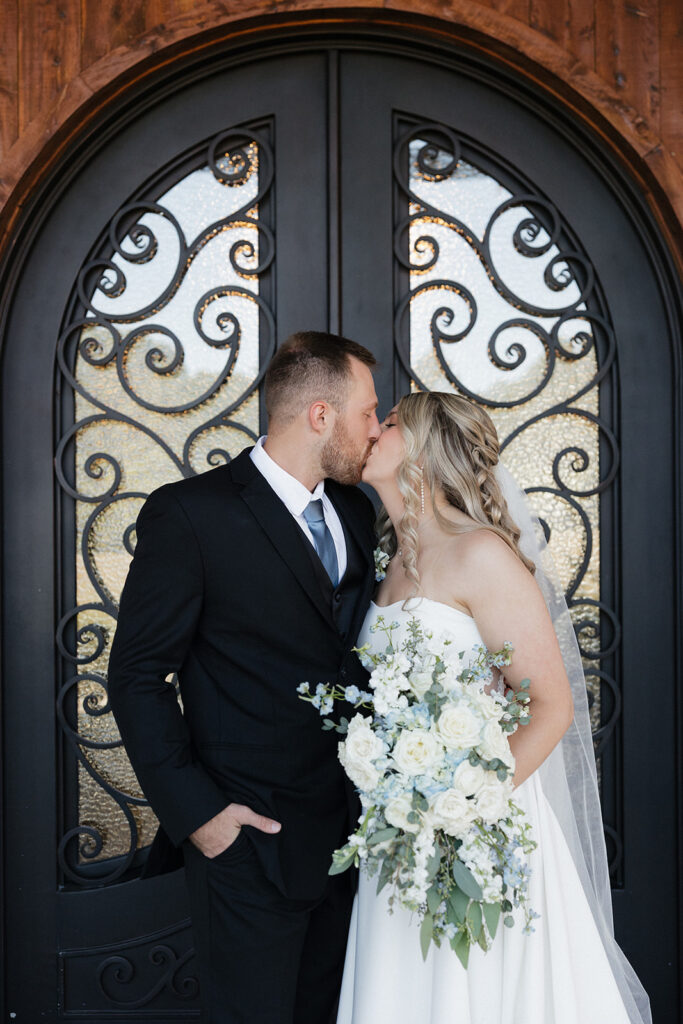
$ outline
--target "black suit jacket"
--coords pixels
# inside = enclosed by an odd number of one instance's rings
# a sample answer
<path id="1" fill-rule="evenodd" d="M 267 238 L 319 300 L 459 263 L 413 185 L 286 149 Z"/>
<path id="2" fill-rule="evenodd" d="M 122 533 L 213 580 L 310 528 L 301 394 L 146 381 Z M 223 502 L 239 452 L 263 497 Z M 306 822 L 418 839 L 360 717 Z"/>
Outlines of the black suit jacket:
<path id="1" fill-rule="evenodd" d="M 351 603 L 339 617 L 340 594 L 332 589 L 307 538 L 245 451 L 227 466 L 161 488 L 151 494 L 138 517 L 136 551 L 123 592 L 109 670 L 109 698 L 130 760 L 143 790 L 168 836 L 175 845 L 231 802 L 242 803 L 283 823 L 278 836 L 247 830 L 267 874 L 282 892 L 294 898 L 314 898 L 323 892 L 332 849 L 344 841 L 351 825 L 348 784 L 337 758 L 337 733 L 322 731 L 318 713 L 295 692 L 300 681 L 366 684 L 367 676 L 352 650 L 371 596 L 373 584 L 374 511 L 363 492 L 328 481 L 325 488 L 342 521 L 350 553 L 362 567 Z M 166 678 L 177 671 L 184 712 Z"/>

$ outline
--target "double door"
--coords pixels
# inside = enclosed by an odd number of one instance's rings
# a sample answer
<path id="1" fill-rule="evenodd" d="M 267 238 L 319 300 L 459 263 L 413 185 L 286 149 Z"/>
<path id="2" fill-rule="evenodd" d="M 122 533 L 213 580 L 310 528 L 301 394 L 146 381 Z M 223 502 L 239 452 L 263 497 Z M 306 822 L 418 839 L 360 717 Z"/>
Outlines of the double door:
<path id="1" fill-rule="evenodd" d="M 673 344 L 667 307 L 648 244 L 605 160 L 560 111 L 465 53 L 438 60 L 415 48 L 369 47 L 337 38 L 187 69 L 121 111 L 65 170 L 62 191 L 45 207 L 13 295 L 3 369 L 4 655 L 7 1009 L 19 1020 L 192 1020 L 200 1001 L 182 873 L 142 881 L 138 875 L 156 824 L 126 760 L 106 700 L 106 666 L 140 504 L 153 487 L 229 460 L 266 428 L 259 380 L 277 344 L 296 329 L 331 330 L 359 341 L 375 351 L 381 412 L 410 388 L 453 389 L 484 405 L 497 423 L 505 461 L 524 485 L 545 525 L 584 654 L 601 783 L 618 938 L 651 993 L 658 1021 L 674 1021 L 676 925 L 675 813 L 673 487 Z"/>

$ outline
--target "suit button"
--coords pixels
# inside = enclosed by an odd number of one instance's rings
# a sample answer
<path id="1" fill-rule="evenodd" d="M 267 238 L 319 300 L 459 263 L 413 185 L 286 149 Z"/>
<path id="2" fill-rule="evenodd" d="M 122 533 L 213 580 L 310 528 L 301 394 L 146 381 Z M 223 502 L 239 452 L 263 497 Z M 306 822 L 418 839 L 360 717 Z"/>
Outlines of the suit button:
<path id="1" fill-rule="evenodd" d="M 343 666 L 340 671 L 340 677 L 342 680 L 346 680 L 347 676 L 347 671 Z"/>
<path id="2" fill-rule="evenodd" d="M 337 605 L 340 604 L 341 600 L 341 596 L 339 592 L 336 592 L 334 596 L 334 600 Z"/>

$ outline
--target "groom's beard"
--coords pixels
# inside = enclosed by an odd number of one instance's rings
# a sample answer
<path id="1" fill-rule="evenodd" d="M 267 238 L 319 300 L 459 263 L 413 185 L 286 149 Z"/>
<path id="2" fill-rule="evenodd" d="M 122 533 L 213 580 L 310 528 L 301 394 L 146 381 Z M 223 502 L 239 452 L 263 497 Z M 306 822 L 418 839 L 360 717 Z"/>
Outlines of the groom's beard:
<path id="1" fill-rule="evenodd" d="M 354 485 L 360 482 L 363 468 L 372 447 L 371 443 L 365 443 L 360 451 L 354 450 L 344 424 L 337 420 L 330 438 L 325 443 L 321 451 L 321 466 L 324 476 L 332 479 L 341 484 Z"/>

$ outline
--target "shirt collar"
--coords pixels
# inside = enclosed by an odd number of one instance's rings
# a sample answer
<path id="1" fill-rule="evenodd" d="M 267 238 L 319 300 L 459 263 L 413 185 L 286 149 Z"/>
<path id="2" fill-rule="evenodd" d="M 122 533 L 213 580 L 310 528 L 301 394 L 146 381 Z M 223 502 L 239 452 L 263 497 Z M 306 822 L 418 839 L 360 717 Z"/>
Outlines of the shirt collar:
<path id="1" fill-rule="evenodd" d="M 261 436 L 250 454 L 253 462 L 269 484 L 288 509 L 292 515 L 300 516 L 311 501 L 324 498 L 324 480 L 320 481 L 312 492 L 271 458 L 263 446 L 267 436 Z"/>

